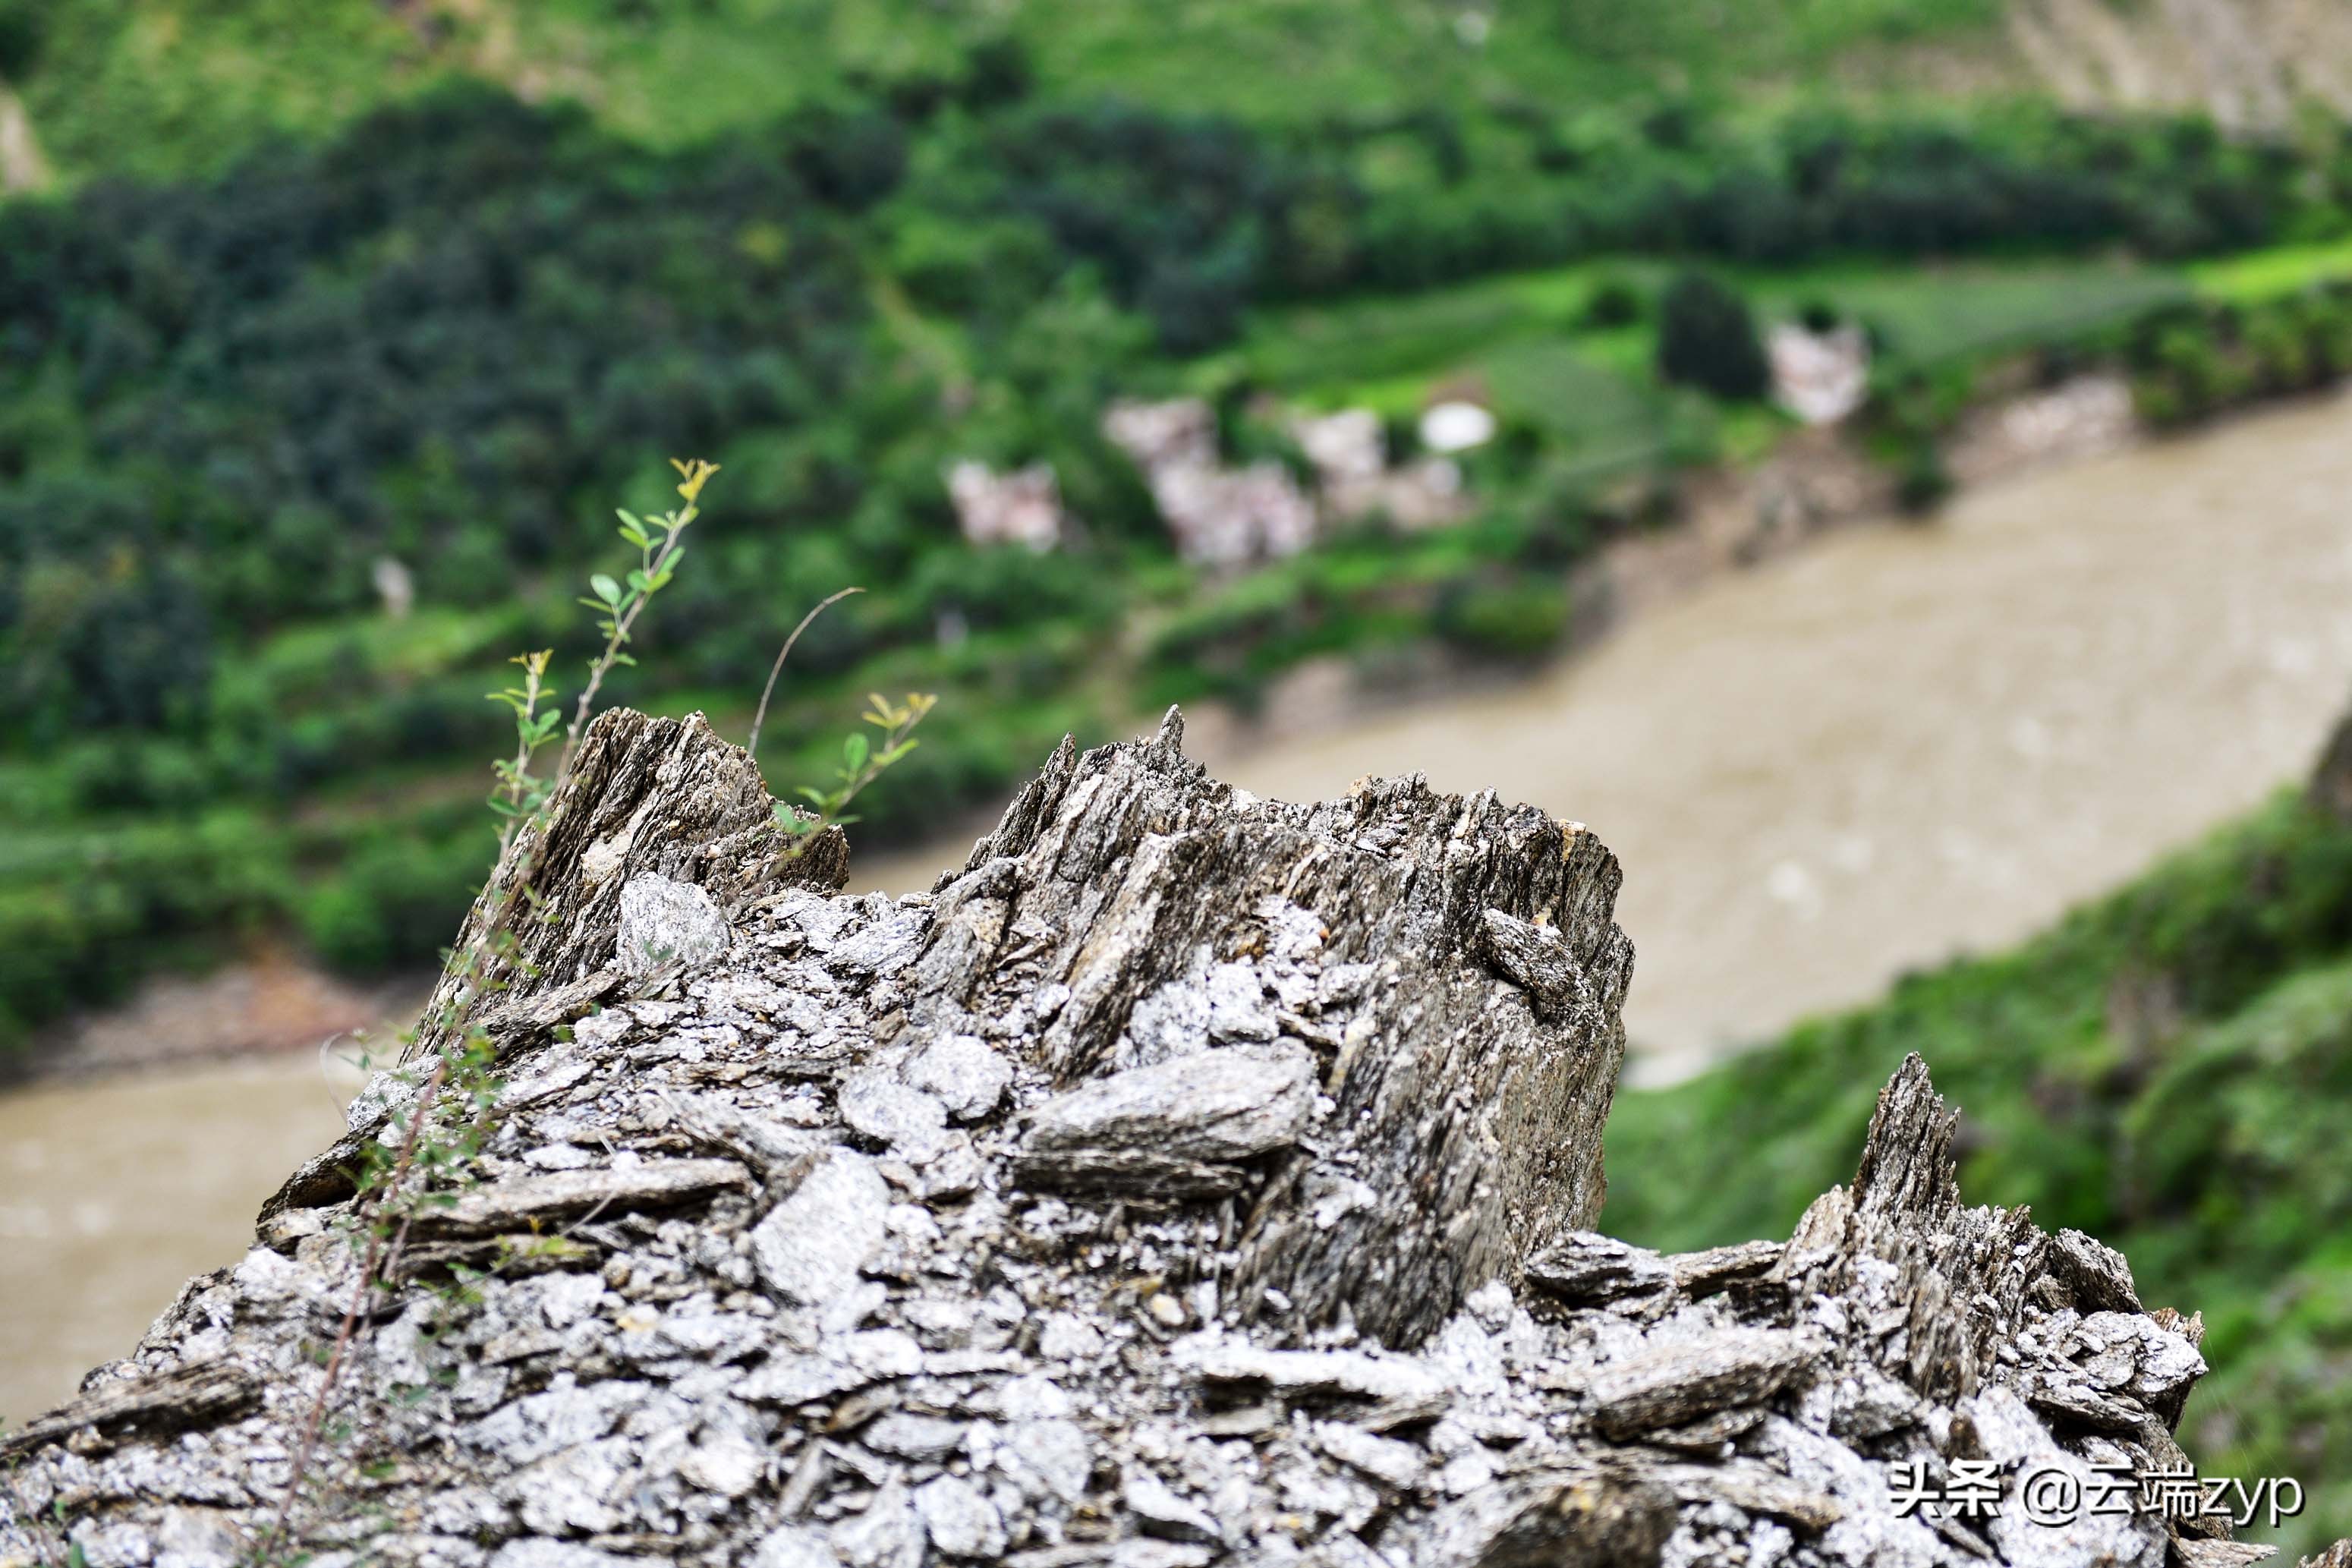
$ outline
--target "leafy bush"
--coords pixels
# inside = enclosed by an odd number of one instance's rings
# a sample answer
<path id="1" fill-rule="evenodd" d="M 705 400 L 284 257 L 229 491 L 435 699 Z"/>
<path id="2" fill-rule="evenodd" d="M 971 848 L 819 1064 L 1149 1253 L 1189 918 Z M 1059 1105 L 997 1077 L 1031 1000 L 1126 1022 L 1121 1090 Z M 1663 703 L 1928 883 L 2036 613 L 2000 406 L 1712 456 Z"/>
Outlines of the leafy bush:
<path id="1" fill-rule="evenodd" d="M 2132 373 L 2135 404 L 2142 418 L 2159 429 L 2189 424 L 2256 395 L 2279 395 L 2307 389 L 2352 365 L 2352 294 L 2339 287 L 2315 289 L 2252 305 L 2204 304 L 2154 312 L 2137 326 L 2124 350 L 2125 363 Z"/>
<path id="2" fill-rule="evenodd" d="M 1479 655 L 1511 659 L 1530 659 L 1552 649 L 1568 631 L 1567 595 L 1557 581 L 1488 581 L 1475 578 L 1451 585 L 1439 595 L 1433 619 L 1438 634 L 1450 643 Z"/>
<path id="3" fill-rule="evenodd" d="M 1754 400 L 1769 391 L 1770 371 L 1747 302 L 1727 285 L 1703 273 L 1685 272 L 1669 286 L 1660 306 L 1658 370 L 1668 382 L 1696 386 L 1727 400 Z"/>
<path id="4" fill-rule="evenodd" d="M 1585 324 L 1597 330 L 1605 330 L 1628 325 L 1641 319 L 1645 308 L 1643 295 L 1634 284 L 1621 276 L 1609 276 L 1596 282 L 1589 296 L 1581 317 Z"/>
<path id="5" fill-rule="evenodd" d="M 0 0 L 0 81 L 22 84 L 38 66 L 47 36 L 44 17 L 37 0 Z"/>
<path id="6" fill-rule="evenodd" d="M 58 643 L 57 678 L 63 689 L 57 698 L 70 703 L 76 724 L 91 729 L 188 730 L 200 721 L 212 653 L 206 610 L 193 588 L 182 577 L 152 571 L 120 587 L 98 593 L 79 606 Z"/>
<path id="7" fill-rule="evenodd" d="M 1099 563 L 1065 553 L 1040 555 L 1016 544 L 939 550 L 926 553 L 907 587 L 906 600 L 933 620 L 951 613 L 972 631 L 1015 626 L 1048 616 L 1101 624 L 1118 613 L 1118 585 L 1107 580 Z"/>
<path id="8" fill-rule="evenodd" d="M 458 919 L 488 872 L 496 846 L 480 824 L 469 824 L 467 830 L 437 841 L 412 832 L 373 835 L 348 855 L 340 867 L 304 893 L 299 910 L 300 931 L 314 953 L 334 969 L 359 976 L 429 966 L 457 934 Z"/>
<path id="9" fill-rule="evenodd" d="M 1896 504 L 1906 514 L 1916 516 L 1930 512 L 1950 495 L 1954 483 L 1934 439 L 1922 439 L 1911 445 L 1898 469 L 1895 495 Z"/>
<path id="10" fill-rule="evenodd" d="M 279 909 L 289 882 L 285 841 L 248 811 L 235 808 L 165 816 L 100 829 L 18 830 L 0 848 L 0 1050 L 21 1044 L 28 1028 L 76 1004 L 118 997 L 142 974 L 186 952 L 193 943 L 203 950 L 235 938 Z"/>

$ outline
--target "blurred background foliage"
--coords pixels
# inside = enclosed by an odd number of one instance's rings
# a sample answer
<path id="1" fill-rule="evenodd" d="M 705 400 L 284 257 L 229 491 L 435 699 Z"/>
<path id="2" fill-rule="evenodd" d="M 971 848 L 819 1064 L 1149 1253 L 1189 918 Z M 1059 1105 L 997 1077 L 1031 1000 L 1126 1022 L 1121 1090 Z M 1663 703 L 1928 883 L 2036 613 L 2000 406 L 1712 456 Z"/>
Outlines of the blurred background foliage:
<path id="1" fill-rule="evenodd" d="M 498 5 L 5 5 L 0 66 L 37 126 L 55 188 L 0 207 L 0 795 L 16 827 L 0 908 L 0 1041 L 167 960 L 290 929 L 331 964 L 363 972 L 430 962 L 487 852 L 462 813 L 498 718 L 480 695 L 505 650 L 578 640 L 564 586 L 596 561 L 609 503 L 642 504 L 664 453 L 711 452 L 728 469 L 719 506 L 621 700 L 740 714 L 778 639 L 809 602 L 848 582 L 872 590 L 821 622 L 798 653 L 782 734 L 851 690 L 939 686 L 950 696 L 902 783 L 873 804 L 868 841 L 908 836 L 996 791 L 1069 727 L 1097 734 L 1146 701 L 1254 692 L 1300 658 L 1433 641 L 1508 660 L 1542 652 L 1568 630 L 1567 569 L 1631 516 L 1602 496 L 1612 479 L 1769 444 L 1752 322 L 1826 296 L 1873 321 L 1892 378 L 1934 366 L 1959 394 L 1887 397 L 1885 443 L 1916 448 L 1964 403 L 1969 357 L 2137 322 L 2131 350 L 2159 416 L 2181 418 L 2341 358 L 2342 305 L 2311 294 L 2257 341 L 2176 262 L 2339 245 L 2352 167 L 2344 137 L 2225 137 L 2199 116 L 2089 119 L 2022 96 L 1886 101 L 1862 92 L 1735 92 L 1706 6 L 1565 7 L 1508 50 L 1475 47 L 1472 10 L 1217 5 L 1148 24 L 1114 7 L 1026 6 L 1005 27 L 949 8 L 706 3 Z M 1175 562 L 1139 475 L 1097 429 L 1112 396 L 1194 390 L 1216 398 L 1237 453 L 1284 448 L 1256 399 L 1381 410 L 1401 452 L 1430 388 L 1470 378 L 1507 426 L 1471 466 L 1475 525 L 1410 539 L 1361 529 L 1255 576 L 1204 576 Z M 963 542 L 940 474 L 960 457 L 1051 464 L 1085 537 L 1045 559 Z M 1772 9 L 1748 43 L 1790 71 L 1983 21 L 1979 7 L 1823 4 Z M 415 613 L 383 612 L 385 563 L 407 577 Z M 247 851 L 192 854 L 186 824 L 229 842 L 254 827 Z M 1675 354 L 1713 353 L 1729 372 L 1684 374 Z M 1673 257 L 1710 269 L 1668 289 Z"/>

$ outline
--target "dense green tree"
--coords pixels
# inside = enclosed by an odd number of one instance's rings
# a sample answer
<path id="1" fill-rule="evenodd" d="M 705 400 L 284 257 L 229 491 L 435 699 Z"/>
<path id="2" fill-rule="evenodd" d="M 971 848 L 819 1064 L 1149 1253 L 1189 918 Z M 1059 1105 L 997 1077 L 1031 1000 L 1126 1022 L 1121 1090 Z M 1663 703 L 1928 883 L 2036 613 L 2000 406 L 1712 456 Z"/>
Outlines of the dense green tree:
<path id="1" fill-rule="evenodd" d="M 650 629 L 615 698 L 717 701 L 753 689 L 797 616 L 845 582 L 869 590 L 818 624 L 794 658 L 803 682 L 945 686 L 951 695 L 900 793 L 874 803 L 866 829 L 897 830 L 1024 767 L 1102 690 L 1097 647 L 1139 597 L 1169 598 L 1184 581 L 1137 469 L 1099 431 L 1106 400 L 1184 384 L 1176 357 L 1228 346 L 1254 309 L 1307 295 L 1424 287 L 1603 253 L 1780 261 L 2123 246 L 2170 256 L 2326 227 L 2352 181 L 2352 153 L 2224 136 L 2194 119 L 2087 120 L 2036 109 L 1727 117 L 1701 95 L 1559 115 L 1539 103 L 1388 108 L 1257 123 L 1051 91 L 1002 37 L 833 83 L 771 123 L 654 148 L 623 140 L 579 109 L 530 105 L 482 85 L 430 89 L 314 142 L 267 142 L 184 182 L 92 178 L 51 199 L 0 203 L 0 800 L 31 852 L 0 898 L 0 937 L 33 957 L 0 968 L 0 1010 L 22 1021 L 121 977 L 76 944 L 135 953 L 142 932 L 289 916 L 351 963 L 416 962 L 484 847 L 455 817 L 411 845 L 418 809 L 499 740 L 481 691 L 502 650 L 555 645 L 562 672 L 582 653 L 563 591 L 609 545 L 607 512 L 670 453 L 711 452 L 729 470 L 674 618 Z M 1556 637 L 1562 607 L 1510 570 L 1559 571 L 1595 536 L 1583 517 L 1521 505 L 1550 456 L 1517 426 L 1472 470 L 1481 498 L 1545 522 L 1412 542 L 1368 532 L 1258 580 L 1188 589 L 1139 678 L 1171 695 L 1250 690 L 1297 657 L 1433 636 L 1516 653 Z M 2351 313 L 2326 300 L 2294 317 L 2168 321 L 2135 352 L 2142 407 L 2171 420 L 2352 363 Z M 961 539 L 941 474 L 968 456 L 1006 467 L 1050 461 L 1078 529 L 1053 559 L 974 551 Z M 1752 325 L 1737 300 L 1698 285 L 1664 302 L 1665 370 L 1734 398 L 1762 389 Z M 233 853 L 181 856 L 129 830 L 208 814 L 217 846 L 254 822 L 304 825 L 250 876 Z M 54 68 L 65 13 L 0 0 L 0 78 Z M 1237 395 L 1224 411 L 1234 449 L 1297 461 L 1295 446 Z M 1628 326 L 1648 303 L 1627 289 L 1598 298 L 1591 324 Z M 403 582 L 415 600 L 405 626 L 376 612 Z M 1711 436 L 1668 447 L 1704 458 Z M 957 690 L 989 716 L 958 719 Z"/>
<path id="2" fill-rule="evenodd" d="M 1769 389 L 1769 369 L 1753 317 L 1744 299 L 1726 284 L 1705 273 L 1685 272 L 1671 283 L 1662 298 L 1659 315 L 1658 370 L 1666 381 L 1696 386 L 1727 400 L 1748 400 L 1760 397 Z"/>

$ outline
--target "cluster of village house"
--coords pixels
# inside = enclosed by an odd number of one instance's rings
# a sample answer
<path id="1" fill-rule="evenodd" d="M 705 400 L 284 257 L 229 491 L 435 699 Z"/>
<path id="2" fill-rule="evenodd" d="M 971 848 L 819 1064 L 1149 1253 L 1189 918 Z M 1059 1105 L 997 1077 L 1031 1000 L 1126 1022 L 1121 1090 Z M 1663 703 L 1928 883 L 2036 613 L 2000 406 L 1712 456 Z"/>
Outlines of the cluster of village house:
<path id="1" fill-rule="evenodd" d="M 1494 439 L 1498 422 L 1481 403 L 1457 398 L 1435 403 L 1421 416 L 1416 430 L 1421 455 L 1391 463 L 1381 417 L 1362 407 L 1291 417 L 1288 428 L 1313 473 L 1307 485 L 1272 458 L 1231 465 L 1219 451 L 1215 412 L 1205 400 L 1189 397 L 1156 402 L 1117 402 L 1104 413 L 1103 431 L 1138 467 L 1181 557 L 1200 564 L 1230 565 L 1297 554 L 1329 526 L 1378 514 L 1404 529 L 1425 529 L 1458 520 L 1469 510 L 1458 457 Z M 1053 468 L 1042 462 L 1003 473 L 969 458 L 950 466 L 946 481 L 963 534 L 971 543 L 1016 543 L 1043 552 L 1061 543 L 1071 528 Z M 1860 329 L 1848 324 L 1820 334 L 1786 323 L 1772 329 L 1767 340 L 1778 402 L 1806 424 L 1834 423 L 1858 406 L 1867 388 L 1868 351 Z"/>
<path id="2" fill-rule="evenodd" d="M 1288 467 L 1270 458 L 1233 465 L 1219 451 L 1215 412 L 1203 399 L 1180 398 L 1163 402 L 1118 402 L 1104 414 L 1104 434 L 1136 463 L 1181 556 L 1198 563 L 1224 565 L 1295 554 L 1311 543 L 1324 526 L 1380 512 L 1407 529 L 1433 526 L 1456 519 L 1464 509 L 1462 475 L 1454 456 L 1493 438 L 1496 422 L 1485 409 L 1468 403 L 1440 403 L 1423 416 L 1419 432 L 1426 455 L 1392 466 L 1379 416 L 1365 409 L 1296 418 L 1290 429 L 1312 469 L 1312 484 L 1303 485 Z M 1067 525 L 1054 469 L 1043 462 L 1002 474 L 969 459 L 950 468 L 947 481 L 964 534 L 975 543 L 1019 543 L 1044 552 L 1061 542 Z"/>

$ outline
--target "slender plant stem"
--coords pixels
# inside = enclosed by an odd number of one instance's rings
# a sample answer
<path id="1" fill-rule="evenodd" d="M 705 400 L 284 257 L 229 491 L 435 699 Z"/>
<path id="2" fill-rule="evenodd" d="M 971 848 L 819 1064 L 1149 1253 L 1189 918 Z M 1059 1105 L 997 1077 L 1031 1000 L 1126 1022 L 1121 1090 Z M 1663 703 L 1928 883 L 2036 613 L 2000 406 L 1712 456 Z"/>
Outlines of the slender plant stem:
<path id="1" fill-rule="evenodd" d="M 370 1240 L 352 1294 L 324 1370 L 322 1382 L 291 1455 L 289 1480 L 278 1513 L 257 1555 L 264 1559 L 286 1531 L 323 1421 L 360 1321 L 378 1285 L 378 1265 L 385 1257 L 385 1240 L 382 1231 L 372 1224 Z M 386 1190 L 395 1195 L 413 1164 L 422 1128 L 430 1112 L 447 1069 L 447 1058 L 442 1055 L 415 1098 L 402 1146 Z M 404 1217 L 399 1238 L 405 1239 L 407 1222 Z"/>
<path id="2" fill-rule="evenodd" d="M 404 1215 L 388 1249 L 382 1227 L 371 1219 L 369 1246 L 362 1257 L 359 1277 L 325 1367 L 324 1376 L 291 1455 L 288 1484 L 274 1521 L 256 1553 L 256 1563 L 268 1563 L 269 1552 L 284 1536 L 329 1407 L 359 1325 L 373 1295 L 405 1243 L 413 1215 Z M 449 1071 L 451 1049 L 463 1048 L 460 1044 L 445 1044 L 415 1099 L 399 1153 L 373 1208 L 380 1215 L 386 1196 L 396 1196 L 413 1170 L 423 1129 L 434 1112 Z M 531 879 L 537 874 L 544 839 L 532 849 L 513 884 L 505 892 L 478 941 L 467 951 L 467 964 L 471 973 L 497 948 Z M 479 986 L 454 1005 L 448 1016 L 461 1023 Z"/>
<path id="3" fill-rule="evenodd" d="M 591 713 L 602 682 L 618 658 L 619 651 L 627 642 L 634 621 L 652 595 L 640 591 L 625 610 L 614 611 L 614 629 L 603 652 L 591 665 L 591 673 L 576 704 L 574 715 L 568 728 L 554 775 L 558 784 L 562 780 Z M 658 578 L 679 549 L 678 535 L 698 513 L 690 504 L 664 541 L 663 547 L 646 571 L 647 578 Z"/>
<path id="4" fill-rule="evenodd" d="M 863 587 L 852 586 L 835 592 L 811 609 L 801 620 L 783 644 L 772 668 L 749 733 L 746 747 L 747 754 L 755 759 L 758 742 L 773 689 L 782 669 L 798 639 L 817 616 L 833 605 L 848 596 L 864 592 Z"/>
<path id="5" fill-rule="evenodd" d="M 404 1210 L 388 1237 L 384 1223 L 387 1203 L 398 1201 L 415 1167 L 420 1138 L 452 1073 L 453 1052 L 469 1049 L 464 1034 L 440 1047 L 434 1068 L 415 1094 L 397 1158 L 383 1185 L 362 1202 L 370 1230 L 357 1280 L 290 1458 L 288 1484 L 272 1523 L 257 1549 L 256 1561 L 263 1563 L 286 1537 L 332 1399 L 373 1299 L 396 1268 L 409 1237 L 415 1209 Z M 536 802 L 552 798 L 566 782 L 603 679 L 622 658 L 635 620 L 676 564 L 681 533 L 699 514 L 695 500 L 716 466 L 677 462 L 685 508 L 665 515 L 663 545 L 647 554 L 642 524 L 624 512 L 644 561 L 625 605 L 615 592 L 600 591 L 610 610 L 607 643 L 591 666 L 544 796 L 531 796 L 527 768 L 537 744 L 531 733 L 547 655 L 526 656 L 524 687 L 499 695 L 517 710 L 520 730 L 516 759 L 507 766 L 502 789 L 509 806 L 531 806 L 530 816 L 544 828 Z M 547 841 L 542 831 L 478 936 L 462 955 L 466 977 L 457 1000 L 438 1028 L 460 1029 L 471 1006 L 489 986 L 483 979 L 540 869 Z M 526 822 L 511 818 L 500 837 L 501 866 Z"/>
<path id="6" fill-rule="evenodd" d="M 529 725 L 535 717 L 548 657 L 547 653 L 521 658 L 526 670 L 526 683 L 521 694 L 517 752 L 502 792 L 516 814 L 509 816 L 499 835 L 499 857 L 503 859 L 520 825 L 524 794 L 528 786 L 528 768 L 538 744 Z"/>

